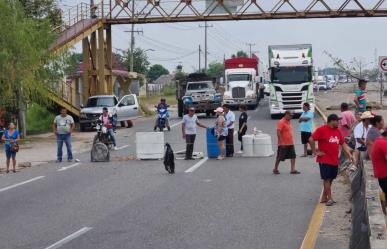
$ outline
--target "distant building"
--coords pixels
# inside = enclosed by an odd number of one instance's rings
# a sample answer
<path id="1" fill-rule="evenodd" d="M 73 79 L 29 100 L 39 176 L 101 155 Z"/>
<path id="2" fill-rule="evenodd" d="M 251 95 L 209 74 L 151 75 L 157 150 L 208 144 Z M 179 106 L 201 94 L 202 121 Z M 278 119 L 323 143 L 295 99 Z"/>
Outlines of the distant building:
<path id="1" fill-rule="evenodd" d="M 153 82 L 153 84 L 155 84 L 159 85 L 163 87 L 167 85 L 172 85 L 173 83 L 174 76 L 170 74 L 168 75 L 162 75 Z"/>

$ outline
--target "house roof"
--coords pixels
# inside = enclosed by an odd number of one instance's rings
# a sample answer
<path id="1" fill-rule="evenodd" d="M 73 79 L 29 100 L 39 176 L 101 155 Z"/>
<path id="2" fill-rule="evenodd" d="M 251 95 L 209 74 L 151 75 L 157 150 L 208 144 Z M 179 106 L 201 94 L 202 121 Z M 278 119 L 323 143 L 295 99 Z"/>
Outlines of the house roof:
<path id="1" fill-rule="evenodd" d="M 174 76 L 169 74 L 167 75 L 162 75 L 154 81 L 154 84 L 157 84 L 164 85 L 168 84 L 173 80 Z"/>

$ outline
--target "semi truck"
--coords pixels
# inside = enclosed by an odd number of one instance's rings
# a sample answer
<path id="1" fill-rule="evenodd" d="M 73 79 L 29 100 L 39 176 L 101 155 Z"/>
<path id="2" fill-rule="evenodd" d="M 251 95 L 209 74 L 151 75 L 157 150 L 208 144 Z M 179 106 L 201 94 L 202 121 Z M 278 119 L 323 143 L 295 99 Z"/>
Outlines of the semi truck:
<path id="1" fill-rule="evenodd" d="M 222 102 L 221 94 L 217 91 L 215 85 L 217 80 L 203 73 L 193 73 L 188 75 L 185 79 L 176 81 L 176 98 L 178 102 L 178 116 L 181 117 L 186 113 L 189 107 L 194 107 L 197 113 L 206 113 L 207 116 L 211 115 L 216 108 L 221 106 Z"/>
<path id="2" fill-rule="evenodd" d="M 269 104 L 271 117 L 275 118 L 283 114 L 288 110 L 292 110 L 297 114 L 301 114 L 303 105 L 306 102 L 310 103 L 312 111 L 314 110 L 313 74 L 312 44 L 300 44 L 298 45 L 277 45 L 268 47 L 269 57 L 270 83 L 269 81 L 270 93 Z"/>
<path id="3" fill-rule="evenodd" d="M 225 87 L 225 91 L 223 95 L 223 103 L 228 105 L 232 107 L 236 107 L 240 105 L 246 105 L 250 109 L 255 109 L 259 101 L 260 96 L 258 93 L 259 89 L 258 64 L 258 57 L 248 58 L 242 57 L 226 59 L 224 63 L 225 71 L 225 77 L 224 81 Z"/>

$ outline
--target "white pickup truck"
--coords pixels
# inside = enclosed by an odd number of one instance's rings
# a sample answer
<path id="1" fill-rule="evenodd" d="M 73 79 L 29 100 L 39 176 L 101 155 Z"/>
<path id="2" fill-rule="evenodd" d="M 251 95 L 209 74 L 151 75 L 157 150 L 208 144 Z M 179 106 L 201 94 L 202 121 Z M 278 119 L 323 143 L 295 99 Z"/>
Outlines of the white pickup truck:
<path id="1" fill-rule="evenodd" d="M 128 120 L 138 118 L 139 104 L 137 98 L 135 94 L 129 94 L 131 95 L 126 95 L 119 99 L 114 95 L 101 95 L 89 97 L 86 106 L 81 105 L 80 120 L 80 130 L 84 131 L 89 128 L 90 130 L 93 126 L 102 113 L 103 107 L 107 107 L 110 113 L 117 115 L 117 121 L 121 123 L 121 126 L 125 127 Z"/>

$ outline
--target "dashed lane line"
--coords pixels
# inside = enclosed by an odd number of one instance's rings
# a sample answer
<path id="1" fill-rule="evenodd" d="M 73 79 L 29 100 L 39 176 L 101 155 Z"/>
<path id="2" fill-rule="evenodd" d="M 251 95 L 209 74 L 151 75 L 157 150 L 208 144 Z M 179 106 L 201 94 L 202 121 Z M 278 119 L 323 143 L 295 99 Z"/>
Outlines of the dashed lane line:
<path id="1" fill-rule="evenodd" d="M 56 171 L 64 171 L 71 168 L 76 167 L 80 165 L 80 163 L 76 163 L 69 166 L 63 167 L 62 167 Z"/>
<path id="2" fill-rule="evenodd" d="M 207 157 L 205 157 L 202 159 L 197 163 L 185 171 L 185 173 L 191 173 L 193 172 L 201 166 L 210 158 Z"/>
<path id="3" fill-rule="evenodd" d="M 19 183 L 8 186 L 0 189 L 0 192 L 4 192 L 4 191 L 12 189 L 23 185 L 31 182 L 39 180 L 45 177 L 46 176 L 40 176 L 33 178 Z"/>
<path id="4" fill-rule="evenodd" d="M 125 146 L 118 147 L 117 150 L 121 150 L 125 148 L 129 147 L 129 145 L 123 145 Z"/>
<path id="5" fill-rule="evenodd" d="M 181 121 L 175 123 L 171 125 L 170 124 L 170 128 L 172 128 L 179 125 L 183 123 L 182 119 Z"/>
<path id="6" fill-rule="evenodd" d="M 91 227 L 83 227 L 83 228 L 73 233 L 59 241 L 45 248 L 46 249 L 55 249 L 59 248 L 65 244 L 71 241 L 89 231 L 93 228 Z"/>

